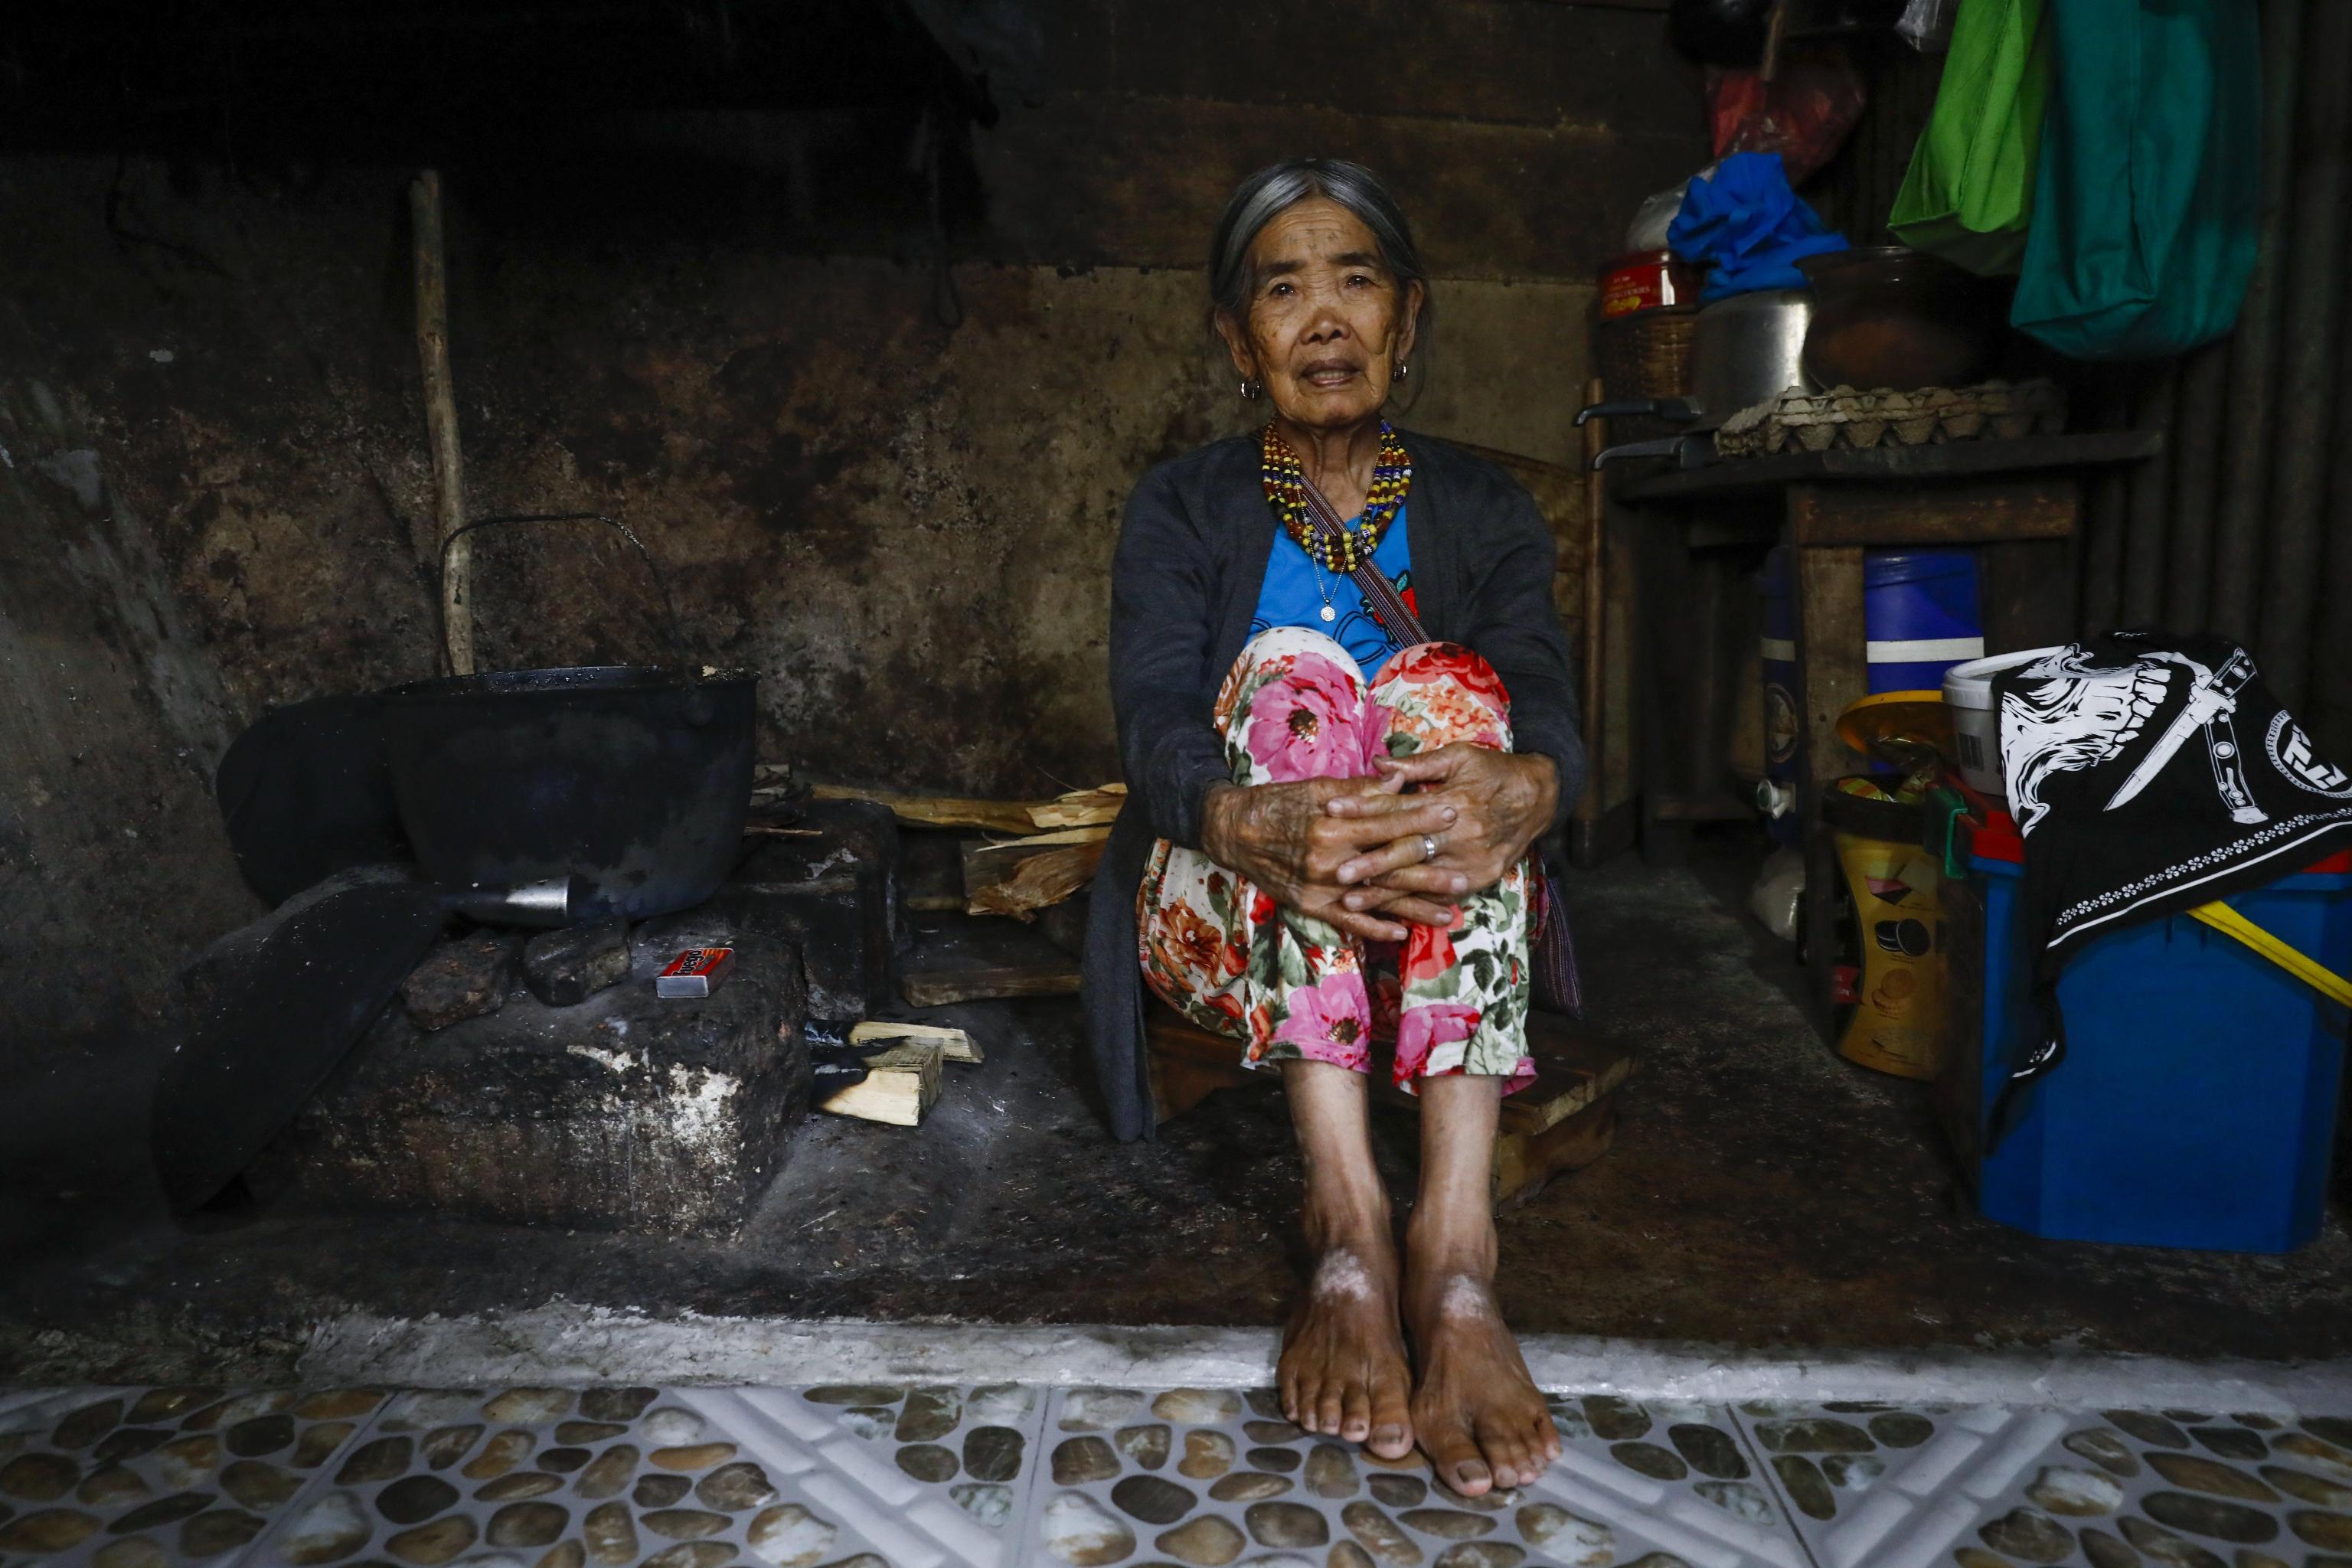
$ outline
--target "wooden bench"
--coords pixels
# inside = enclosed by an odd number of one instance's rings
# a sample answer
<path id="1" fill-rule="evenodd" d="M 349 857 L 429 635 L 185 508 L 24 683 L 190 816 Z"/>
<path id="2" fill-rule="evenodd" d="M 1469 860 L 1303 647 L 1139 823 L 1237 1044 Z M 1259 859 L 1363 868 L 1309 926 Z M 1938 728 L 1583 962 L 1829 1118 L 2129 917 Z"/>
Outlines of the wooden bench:
<path id="1" fill-rule="evenodd" d="M 1556 1175 L 1588 1165 L 1608 1151 L 1616 1127 L 1615 1092 L 1630 1074 L 1633 1060 L 1629 1049 L 1590 1037 L 1567 1018 L 1535 1013 L 1529 1020 L 1530 1054 L 1537 1059 L 1537 1082 L 1503 1100 L 1492 1164 L 1492 1192 L 1498 1210 L 1526 1201 Z M 1279 1074 L 1244 1067 L 1240 1041 L 1200 1028 L 1156 1000 L 1150 1005 L 1148 1030 L 1150 1082 L 1157 1122 L 1182 1114 L 1220 1089 L 1275 1083 Z M 1376 1052 L 1370 1075 L 1373 1103 L 1418 1114 L 1420 1100 L 1392 1085 L 1386 1053 Z"/>

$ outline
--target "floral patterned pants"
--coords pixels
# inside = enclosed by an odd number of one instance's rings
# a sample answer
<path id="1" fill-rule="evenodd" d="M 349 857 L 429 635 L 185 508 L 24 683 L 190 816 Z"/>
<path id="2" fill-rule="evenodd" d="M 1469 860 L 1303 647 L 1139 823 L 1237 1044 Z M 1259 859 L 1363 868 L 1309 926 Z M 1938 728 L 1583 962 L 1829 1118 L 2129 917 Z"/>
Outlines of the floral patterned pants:
<path id="1" fill-rule="evenodd" d="M 1202 854 L 1161 840 L 1152 852 L 1138 898 L 1140 963 L 1151 989 L 1198 1026 L 1246 1041 L 1245 1065 L 1305 1058 L 1366 1072 L 1375 1035 L 1394 1038 L 1393 1080 L 1411 1091 L 1420 1078 L 1449 1074 L 1507 1076 L 1514 1090 L 1534 1078 L 1525 1047 L 1528 991 L 1528 868 L 1524 862 L 1461 904 L 1451 931 L 1413 924 L 1404 944 L 1362 942 L 1321 921 L 1286 908 Z M 1274 627 L 1246 645 L 1223 685 L 1214 713 L 1234 782 L 1244 785 L 1372 775 L 1374 756 L 1402 756 L 1459 742 L 1509 750 L 1508 695 L 1481 658 L 1456 644 L 1427 643 L 1400 650 L 1368 687 L 1352 658 L 1327 636 L 1302 627 Z"/>

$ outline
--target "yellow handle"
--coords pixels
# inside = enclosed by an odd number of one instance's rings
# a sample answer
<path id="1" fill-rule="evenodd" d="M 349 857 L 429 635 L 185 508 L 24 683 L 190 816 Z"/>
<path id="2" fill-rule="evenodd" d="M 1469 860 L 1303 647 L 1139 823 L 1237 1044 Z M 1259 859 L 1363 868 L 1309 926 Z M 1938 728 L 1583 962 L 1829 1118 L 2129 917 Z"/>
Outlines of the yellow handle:
<path id="1" fill-rule="evenodd" d="M 2229 935 L 2308 984 L 2336 1003 L 2352 1008 L 2352 983 L 2252 921 L 2224 903 L 2217 901 L 2193 908 L 2188 911 L 2193 918 Z"/>

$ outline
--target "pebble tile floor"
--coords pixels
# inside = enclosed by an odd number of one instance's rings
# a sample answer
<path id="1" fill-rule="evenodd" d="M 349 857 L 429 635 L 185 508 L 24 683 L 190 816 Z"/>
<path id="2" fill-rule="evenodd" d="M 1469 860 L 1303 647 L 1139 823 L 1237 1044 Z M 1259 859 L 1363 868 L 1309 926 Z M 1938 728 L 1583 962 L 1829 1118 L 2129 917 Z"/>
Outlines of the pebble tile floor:
<path id="1" fill-rule="evenodd" d="M 992 1386 L 292 1392 L 165 1387 L 0 1392 L 0 1568 L 162 1568 L 183 1563 L 367 1568 L 1003 1568 L 1174 1564 L 1195 1568 L 1905 1568 L 2084 1564 L 2091 1568 L 2352 1568 L 2352 1419 L 2166 1412 L 1753 1403 L 1732 1407 L 1588 1396 L 1553 1400 L 1565 1453 L 1538 1484 L 1472 1501 L 1438 1488 L 1419 1458 L 1390 1464 L 1298 1432 L 1263 1390 Z"/>

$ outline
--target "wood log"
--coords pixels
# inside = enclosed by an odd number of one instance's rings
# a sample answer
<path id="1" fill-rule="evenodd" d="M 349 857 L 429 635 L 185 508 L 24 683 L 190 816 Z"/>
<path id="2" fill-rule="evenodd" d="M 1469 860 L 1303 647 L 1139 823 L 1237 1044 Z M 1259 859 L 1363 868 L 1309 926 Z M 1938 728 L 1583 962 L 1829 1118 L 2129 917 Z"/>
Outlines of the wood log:
<path id="1" fill-rule="evenodd" d="M 865 1046 L 892 1039 L 935 1046 L 940 1048 L 944 1061 L 974 1066 L 984 1062 L 984 1054 L 970 1034 L 961 1028 L 907 1021 L 866 1020 L 854 1025 L 847 1038 L 852 1046 Z"/>
<path id="2" fill-rule="evenodd" d="M 445 657 L 453 675 L 471 675 L 475 668 L 469 537 L 454 537 L 464 523 L 462 464 L 447 338 L 447 298 L 442 195 L 437 172 L 425 170 L 411 185 L 413 258 L 418 342 L 433 482 L 436 524 L 435 558 L 439 567 Z"/>
<path id="3" fill-rule="evenodd" d="M 1034 919 L 1037 910 L 1063 901 L 1087 885 L 1100 862 L 1109 828 L 1091 826 L 1000 844 L 967 846 L 963 859 L 968 913 L 1008 916 L 1026 921 Z"/>
<path id="4" fill-rule="evenodd" d="M 868 1077 L 862 1082 L 843 1088 L 819 1103 L 818 1109 L 829 1113 L 894 1125 L 918 1126 L 939 1099 L 943 1078 L 943 1047 L 936 1042 L 911 1042 L 865 1058 Z"/>

